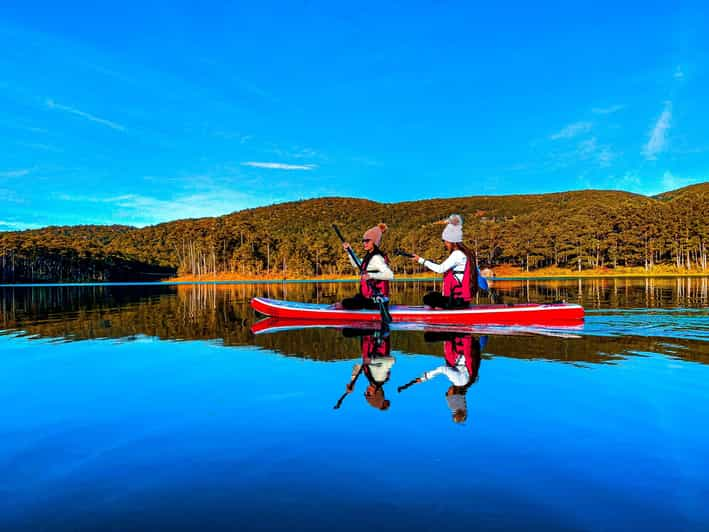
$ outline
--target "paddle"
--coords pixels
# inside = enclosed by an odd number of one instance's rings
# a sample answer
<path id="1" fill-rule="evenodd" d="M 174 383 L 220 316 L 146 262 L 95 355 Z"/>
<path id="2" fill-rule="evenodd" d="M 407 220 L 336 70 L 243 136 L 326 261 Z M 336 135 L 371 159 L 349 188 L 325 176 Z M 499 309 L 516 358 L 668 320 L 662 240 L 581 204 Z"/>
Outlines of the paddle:
<path id="1" fill-rule="evenodd" d="M 382 295 L 373 283 L 367 281 L 370 287 L 372 288 L 374 295 L 373 299 L 378 305 L 382 321 L 385 326 L 393 321 L 387 306 L 388 298 Z M 362 263 L 350 246 L 346 249 L 354 262 L 361 271 Z M 331 225 L 339 238 L 343 243 L 347 242 L 340 231 L 336 224 Z"/>
<path id="2" fill-rule="evenodd" d="M 413 258 L 415 255 L 413 254 L 400 249 L 398 249 L 392 252 L 396 256 L 401 256 L 409 258 Z"/>
<path id="3" fill-rule="evenodd" d="M 408 383 L 397 388 L 397 392 L 399 393 L 415 384 L 422 382 L 420 378 L 415 378 L 417 379 L 414 379 Z"/>
<path id="4" fill-rule="evenodd" d="M 354 389 L 354 385 L 362 372 L 364 367 L 364 363 L 362 363 L 354 376 L 352 376 L 350 383 L 346 387 L 346 391 L 338 400 L 333 409 L 339 409 L 345 398 Z"/>

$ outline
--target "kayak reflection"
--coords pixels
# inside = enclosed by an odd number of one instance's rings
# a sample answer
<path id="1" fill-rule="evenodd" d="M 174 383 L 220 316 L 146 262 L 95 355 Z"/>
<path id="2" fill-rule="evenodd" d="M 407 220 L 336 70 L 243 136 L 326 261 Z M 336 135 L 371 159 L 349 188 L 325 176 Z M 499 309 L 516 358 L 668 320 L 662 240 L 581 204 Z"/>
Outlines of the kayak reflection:
<path id="1" fill-rule="evenodd" d="M 425 372 L 421 376 L 398 388 L 398 393 L 416 384 L 429 381 L 439 375 L 443 375 L 451 382 L 445 394 L 446 401 L 451 412 L 452 420 L 456 423 L 462 423 L 467 420 L 468 412 L 466 395 L 469 389 L 478 379 L 482 349 L 488 340 L 486 336 L 478 337 L 458 333 L 442 332 L 425 332 L 424 339 L 428 342 L 443 342 L 445 364 Z"/>
<path id="2" fill-rule="evenodd" d="M 362 361 L 353 366 L 351 378 L 345 388 L 345 392 L 340 398 L 334 408 L 339 409 L 346 396 L 353 392 L 360 375 L 364 375 L 368 383 L 364 395 L 365 399 L 370 406 L 379 410 L 387 410 L 390 406 L 390 401 L 385 397 L 384 384 L 389 381 L 392 367 L 396 360 L 391 354 L 391 346 L 390 331 L 386 328 L 376 330 L 353 328 L 346 328 L 341 331 L 345 338 L 360 337 Z"/>

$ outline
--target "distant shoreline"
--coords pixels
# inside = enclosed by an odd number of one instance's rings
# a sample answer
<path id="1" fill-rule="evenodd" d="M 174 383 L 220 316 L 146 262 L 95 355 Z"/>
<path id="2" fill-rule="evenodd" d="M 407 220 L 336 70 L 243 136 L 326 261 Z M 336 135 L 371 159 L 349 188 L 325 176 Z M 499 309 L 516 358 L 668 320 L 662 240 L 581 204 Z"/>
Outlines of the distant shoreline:
<path id="1" fill-rule="evenodd" d="M 527 272 L 520 268 L 503 265 L 494 269 L 497 276 L 488 278 L 488 281 L 553 280 L 599 278 L 662 278 L 709 277 L 709 270 L 703 271 L 679 271 L 668 268 L 657 267 L 647 272 L 644 268 L 591 269 L 580 272 L 555 268 L 545 268 Z M 167 278 L 162 282 L 212 282 L 267 283 L 290 282 L 358 282 L 359 276 L 338 276 L 332 275 L 308 277 L 267 275 L 249 276 L 231 273 L 219 273 L 215 275 L 186 275 Z M 440 276 L 436 274 L 423 272 L 419 274 L 404 274 L 396 275 L 396 280 L 403 281 L 430 281 L 439 280 Z"/>
<path id="2" fill-rule="evenodd" d="M 0 283 L 0 288 L 23 287 L 59 287 L 120 286 L 159 286 L 182 285 L 230 285 L 294 284 L 315 283 L 319 284 L 334 283 L 356 283 L 360 279 L 356 276 L 338 276 L 334 275 L 314 277 L 286 277 L 270 275 L 247 276 L 228 274 L 196 276 L 177 276 L 154 281 L 76 282 Z M 647 273 L 641 268 L 627 268 L 612 270 L 586 270 L 579 273 L 551 268 L 527 272 L 514 267 L 502 266 L 495 269 L 498 275 L 487 280 L 494 283 L 533 281 L 558 281 L 584 279 L 616 279 L 705 278 L 709 279 L 709 270 L 702 272 L 695 271 L 681 272 L 657 268 Z M 395 282 L 429 282 L 440 281 L 440 276 L 434 274 L 396 275 Z"/>
<path id="3" fill-rule="evenodd" d="M 266 284 L 289 283 L 354 283 L 359 281 L 357 277 L 334 278 L 250 278 L 246 279 L 242 278 L 227 279 L 204 277 L 198 279 L 194 278 L 185 279 L 181 278 L 167 279 L 155 284 Z M 538 281 L 559 280 L 592 279 L 650 278 L 709 278 L 709 272 L 704 273 L 669 274 L 651 274 L 645 275 L 635 274 L 589 275 L 543 276 L 493 277 L 488 279 L 488 282 L 502 282 L 534 280 Z M 440 276 L 420 277 L 409 277 L 397 276 L 393 282 L 427 282 L 440 281 Z"/>
<path id="4" fill-rule="evenodd" d="M 319 284 L 336 283 L 357 283 L 359 279 L 355 277 L 321 278 L 241 278 L 227 279 L 205 276 L 199 279 L 178 277 L 156 281 L 86 282 L 61 282 L 0 284 L 0 288 L 43 287 L 80 287 L 103 286 L 167 286 L 210 285 L 241 285 L 296 284 L 315 283 Z M 656 279 L 709 278 L 709 272 L 703 273 L 682 273 L 626 274 L 542 276 L 507 276 L 488 279 L 494 283 L 507 282 L 538 281 L 562 281 L 588 279 Z M 394 282 L 426 282 L 441 281 L 439 276 L 398 276 Z"/>

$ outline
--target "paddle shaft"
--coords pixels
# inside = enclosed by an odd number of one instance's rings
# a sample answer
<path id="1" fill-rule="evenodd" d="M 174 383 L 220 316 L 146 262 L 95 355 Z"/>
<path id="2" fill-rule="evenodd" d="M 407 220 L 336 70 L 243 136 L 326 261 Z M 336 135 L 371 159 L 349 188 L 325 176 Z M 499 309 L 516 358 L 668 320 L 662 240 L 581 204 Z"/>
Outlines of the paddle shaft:
<path id="1" fill-rule="evenodd" d="M 404 390 L 405 390 L 415 384 L 421 382 L 420 378 L 417 378 L 404 385 L 398 387 L 397 390 L 399 393 Z"/>
<path id="2" fill-rule="evenodd" d="M 396 250 L 392 253 L 397 256 L 401 256 L 409 258 L 413 258 L 414 256 L 414 254 L 398 249 L 400 250 Z"/>
<path id="3" fill-rule="evenodd" d="M 354 386 L 354 385 L 362 372 L 364 368 L 364 362 L 360 367 L 356 374 L 351 378 L 350 382 L 347 387 L 349 388 Z M 339 409 L 346 396 L 350 394 L 353 389 L 348 389 L 338 400 L 333 409 Z"/>
<path id="4" fill-rule="evenodd" d="M 361 262 L 350 246 L 348 246 L 347 250 L 350 256 L 353 260 L 357 266 L 357 267 L 361 269 Z M 346 243 L 346 240 L 340 231 L 337 225 L 333 224 L 331 225 L 342 243 Z"/>

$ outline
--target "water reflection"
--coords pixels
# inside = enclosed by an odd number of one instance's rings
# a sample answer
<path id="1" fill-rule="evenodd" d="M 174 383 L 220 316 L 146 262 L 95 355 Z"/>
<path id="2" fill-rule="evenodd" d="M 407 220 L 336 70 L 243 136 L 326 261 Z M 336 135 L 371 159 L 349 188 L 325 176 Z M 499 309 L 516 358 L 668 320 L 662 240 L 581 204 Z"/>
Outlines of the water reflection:
<path id="1" fill-rule="evenodd" d="M 255 345 L 286 355 L 318 360 L 353 359 L 352 341 L 336 331 L 310 329 L 254 336 L 250 330 L 258 318 L 248 306 L 250 298 L 257 296 L 325 303 L 337 301 L 351 291 L 351 285 L 343 283 L 304 284 L 236 285 L 126 286 L 0 288 L 0 332 L 65 341 L 79 341 L 99 338 L 128 340 L 143 336 L 167 340 L 215 340 L 227 346 Z M 559 335 L 541 336 L 538 332 L 533 339 L 508 336 L 522 332 L 510 330 L 496 333 L 489 348 L 495 355 L 519 358 L 540 358 L 577 363 L 602 363 L 644 352 L 655 352 L 701 362 L 709 362 L 708 278 L 638 279 L 556 280 L 555 281 L 496 281 L 496 290 L 510 303 L 525 301 L 549 302 L 562 299 L 584 305 L 588 312 L 582 338 L 571 341 Z M 404 353 L 437 354 L 420 332 L 392 331 L 396 347 Z M 434 286 L 431 282 L 401 282 L 392 284 L 393 299 L 403 303 L 413 303 Z"/>
<path id="2" fill-rule="evenodd" d="M 388 410 L 391 403 L 385 396 L 384 385 L 390 380 L 392 367 L 396 361 L 391 354 L 391 345 L 390 332 L 388 328 L 373 330 L 350 328 L 345 328 L 341 332 L 345 338 L 360 338 L 361 362 L 353 366 L 351 377 L 345 388 L 345 392 L 338 401 L 334 408 L 339 410 L 345 397 L 353 392 L 360 376 L 364 375 L 368 383 L 364 395 L 365 399 L 369 405 L 378 410 Z"/>
<path id="3" fill-rule="evenodd" d="M 453 423 L 464 423 L 468 418 L 467 393 L 471 386 L 477 382 L 481 363 L 481 354 L 488 341 L 488 337 L 452 332 L 428 331 L 423 334 L 424 341 L 443 356 L 443 363 L 423 373 L 406 384 L 396 387 L 399 394 L 417 384 L 428 382 L 440 376 L 448 380 L 449 384 L 444 395 Z M 344 338 L 358 338 L 361 355 L 361 360 L 354 364 L 344 391 L 333 408 L 337 410 L 341 408 L 346 398 L 354 392 L 359 380 L 366 380 L 363 397 L 371 407 L 381 411 L 389 410 L 392 401 L 386 397 L 385 385 L 391 380 L 391 372 L 396 360 L 391 354 L 392 346 L 391 331 L 387 328 L 380 329 L 364 328 L 345 328 L 340 331 Z"/>
<path id="4" fill-rule="evenodd" d="M 142 530 L 218 528 L 223 529 L 361 529 L 375 523 L 387 528 L 432 530 L 437 527 L 536 530 L 706 530 L 709 517 L 706 505 L 709 435 L 704 424 L 709 378 L 709 324 L 704 279 L 524 282 L 498 287 L 507 301 L 568 299 L 590 309 L 582 331 L 536 330 L 506 327 L 476 332 L 392 327 L 390 332 L 317 326 L 251 334 L 258 320 L 247 304 L 254 295 L 331 303 L 352 288 L 346 285 L 40 288 L 0 290 L 0 361 L 0 412 L 1 530 L 95 530 L 119 527 Z M 431 285 L 404 283 L 393 285 L 400 301 L 413 302 Z M 361 483 L 346 480 L 364 478 L 385 495 L 362 511 Z M 476 504 L 451 505 L 450 490 L 435 489 L 454 480 L 457 491 Z"/>
<path id="5" fill-rule="evenodd" d="M 454 423 L 464 423 L 468 418 L 467 395 L 468 389 L 477 381 L 481 362 L 481 354 L 483 347 L 487 342 L 487 336 L 479 337 L 457 333 L 435 332 L 428 332 L 424 334 L 425 342 L 442 342 L 445 364 L 428 371 L 406 384 L 398 388 L 399 393 L 416 384 L 429 381 L 439 375 L 445 376 L 449 380 L 450 384 L 445 393 L 446 401 Z"/>

